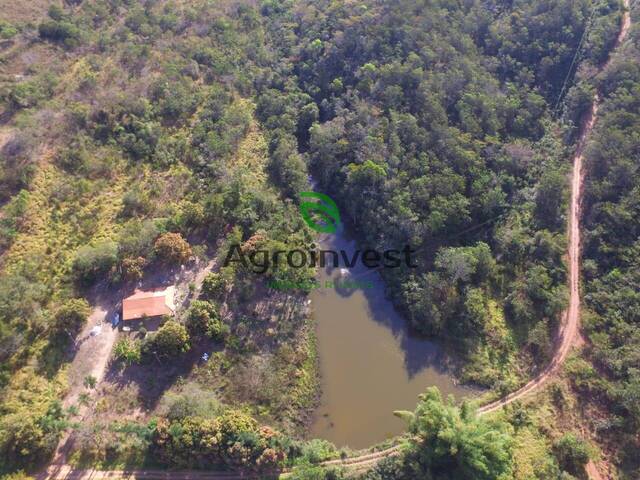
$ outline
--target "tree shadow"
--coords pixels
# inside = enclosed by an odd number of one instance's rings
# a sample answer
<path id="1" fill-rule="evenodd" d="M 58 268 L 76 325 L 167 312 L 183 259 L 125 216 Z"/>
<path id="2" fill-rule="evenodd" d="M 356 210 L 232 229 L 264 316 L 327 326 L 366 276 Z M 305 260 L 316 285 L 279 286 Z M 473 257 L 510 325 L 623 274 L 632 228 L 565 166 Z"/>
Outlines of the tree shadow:
<path id="1" fill-rule="evenodd" d="M 124 365 L 117 361 L 112 362 L 105 376 L 105 381 L 119 389 L 124 388 L 133 384 L 137 386 L 139 404 L 149 411 L 155 409 L 164 392 L 174 385 L 179 378 L 187 377 L 193 370 L 200 360 L 203 353 L 212 350 L 195 346 L 186 353 L 174 358 L 150 358 L 140 364 Z"/>

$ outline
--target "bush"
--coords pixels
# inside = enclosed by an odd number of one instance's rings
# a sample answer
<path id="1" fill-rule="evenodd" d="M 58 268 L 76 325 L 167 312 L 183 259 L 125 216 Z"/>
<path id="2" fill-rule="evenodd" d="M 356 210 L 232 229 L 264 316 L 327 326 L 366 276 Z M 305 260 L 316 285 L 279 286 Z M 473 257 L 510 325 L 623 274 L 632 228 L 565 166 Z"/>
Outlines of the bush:
<path id="1" fill-rule="evenodd" d="M 406 412 L 399 412 L 395 414 L 409 419 L 409 430 L 417 440 L 409 462 L 415 461 L 415 466 L 421 478 L 472 478 L 476 480 L 489 480 L 501 478 L 511 478 L 513 458 L 513 439 L 511 435 L 512 428 L 506 423 L 479 418 L 465 405 L 459 408 L 452 401 L 444 403 L 437 387 L 431 387 L 422 395 L 414 413 Z"/>
<path id="2" fill-rule="evenodd" d="M 24 81 L 13 86 L 5 97 L 13 110 L 35 107 L 40 102 L 49 98 L 52 96 L 54 87 L 56 82 L 53 76 L 47 74 L 32 80 Z"/>
<path id="3" fill-rule="evenodd" d="M 145 352 L 149 353 L 153 353 L 161 357 L 174 357 L 186 352 L 190 349 L 189 338 L 186 327 L 174 320 L 169 320 L 160 328 L 156 334 L 146 341 L 143 347 Z"/>
<path id="4" fill-rule="evenodd" d="M 155 448 L 154 457 L 167 465 L 184 468 L 204 468 L 223 463 L 233 466 L 245 468 L 249 467 L 270 469 L 283 464 L 286 459 L 286 452 L 283 447 L 286 438 L 268 427 L 259 427 L 256 421 L 245 413 L 235 410 L 229 410 L 214 419 L 191 416 L 170 423 L 165 420 L 159 421 L 153 434 L 153 443 Z"/>
<path id="5" fill-rule="evenodd" d="M 18 233 L 23 221 L 24 216 L 27 212 L 29 194 L 27 190 L 22 190 L 15 196 L 14 196 L 4 208 L 4 216 L 0 220 L 0 250 L 7 248 L 11 244 Z"/>
<path id="6" fill-rule="evenodd" d="M 71 143 L 69 147 L 62 149 L 56 157 L 56 163 L 67 172 L 72 173 L 76 173 L 82 169 L 89 161 L 89 154 L 85 142 L 82 138 L 78 138 Z"/>
<path id="7" fill-rule="evenodd" d="M 122 266 L 122 275 L 125 280 L 131 280 L 136 281 L 142 279 L 144 274 L 144 268 L 146 264 L 146 260 L 142 257 L 137 257 L 135 258 L 127 258 L 123 259 L 121 266 Z"/>
<path id="8" fill-rule="evenodd" d="M 210 272 L 204 279 L 202 285 L 202 291 L 204 295 L 210 298 L 218 298 L 222 296 L 225 290 L 226 286 L 226 281 L 223 276 L 219 273 L 215 272 Z"/>
<path id="9" fill-rule="evenodd" d="M 37 466 L 52 454 L 58 442 L 60 433 L 66 426 L 65 417 L 57 397 L 61 392 L 57 391 L 45 378 L 35 374 L 31 369 L 25 368 L 15 374 L 8 385 L 3 391 L 2 417 L 0 415 L 0 472 L 10 471 L 21 467 L 35 470 Z"/>
<path id="10" fill-rule="evenodd" d="M 590 445 L 585 441 L 572 433 L 567 433 L 554 443 L 554 450 L 559 463 L 562 469 L 573 475 L 580 475 L 584 473 L 584 469 L 592 455 L 592 450 Z"/>
<path id="11" fill-rule="evenodd" d="M 153 253 L 154 243 L 159 233 L 158 228 L 154 222 L 150 220 L 144 221 L 132 220 L 127 222 L 120 235 L 118 241 L 118 247 L 121 258 L 132 257 L 130 258 L 140 257 L 147 258 Z"/>
<path id="12" fill-rule="evenodd" d="M 91 311 L 89 304 L 83 299 L 71 299 L 64 303 L 54 314 L 52 329 L 55 333 L 60 333 L 64 332 L 70 335 L 75 336 L 84 324 Z"/>
<path id="13" fill-rule="evenodd" d="M 155 243 L 154 248 L 155 253 L 161 260 L 171 264 L 181 264 L 187 261 L 192 256 L 192 251 L 188 242 L 178 233 L 166 233 L 158 238 Z"/>
<path id="14" fill-rule="evenodd" d="M 94 246 L 85 246 L 78 249 L 74 258 L 72 267 L 76 280 L 87 285 L 91 284 L 96 281 L 99 277 L 108 273 L 115 265 L 117 261 L 117 246 L 113 241 L 105 240 L 98 243 Z"/>
<path id="15" fill-rule="evenodd" d="M 152 204 L 147 193 L 142 191 L 139 187 L 126 192 L 123 198 L 123 205 L 121 213 L 121 216 L 128 218 L 145 215 L 152 210 Z"/>
<path id="16" fill-rule="evenodd" d="M 35 480 L 35 477 L 30 476 L 24 473 L 25 472 L 21 470 L 16 472 L 4 475 L 3 474 L 0 478 L 3 480 Z"/>
<path id="17" fill-rule="evenodd" d="M 182 388 L 179 393 L 169 391 L 162 397 L 160 409 L 164 416 L 171 421 L 181 420 L 190 416 L 196 416 L 202 418 L 214 418 L 221 413 L 222 407 L 220 403 L 212 392 L 202 388 L 197 384 L 191 383 Z"/>
<path id="18" fill-rule="evenodd" d="M 305 444 L 302 450 L 302 457 L 311 463 L 318 463 L 335 457 L 336 453 L 336 449 L 334 445 L 326 440 L 318 439 L 313 439 Z"/>
<path id="19" fill-rule="evenodd" d="M 83 381 L 83 385 L 88 389 L 94 389 L 97 384 L 97 378 L 91 375 L 89 375 L 85 377 Z"/>
<path id="20" fill-rule="evenodd" d="M 126 337 L 117 342 L 114 348 L 114 354 L 115 358 L 128 365 L 141 362 L 141 346 L 139 342 Z"/>
<path id="21" fill-rule="evenodd" d="M 0 20 L 0 38 L 5 39 L 9 39 L 16 35 L 18 32 L 17 28 L 9 23 L 3 20 Z"/>
<path id="22" fill-rule="evenodd" d="M 229 327 L 220 320 L 217 306 L 211 302 L 195 300 L 192 304 L 187 317 L 187 327 L 192 337 L 199 337 L 206 336 L 216 340 L 223 340 L 229 333 Z"/>
<path id="23" fill-rule="evenodd" d="M 329 468 L 321 466 L 311 465 L 301 465 L 295 467 L 294 471 L 288 476 L 289 480 L 337 480 L 347 478 L 335 468 Z M 386 479 L 395 477 L 383 477 Z"/>
<path id="24" fill-rule="evenodd" d="M 78 27 L 67 21 L 59 21 L 51 20 L 41 23 L 38 27 L 39 36 L 43 39 L 61 43 L 68 47 L 72 47 L 77 46 L 80 42 L 81 33 Z"/>

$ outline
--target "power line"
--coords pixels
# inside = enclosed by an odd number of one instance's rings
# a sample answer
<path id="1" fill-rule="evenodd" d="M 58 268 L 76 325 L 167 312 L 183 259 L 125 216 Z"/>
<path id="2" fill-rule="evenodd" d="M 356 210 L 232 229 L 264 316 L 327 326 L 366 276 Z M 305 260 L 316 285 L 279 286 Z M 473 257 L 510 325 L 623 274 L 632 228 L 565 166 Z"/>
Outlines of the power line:
<path id="1" fill-rule="evenodd" d="M 566 89 L 570 77 L 574 66 L 582 49 L 583 44 L 587 36 L 588 30 L 590 29 L 593 18 L 596 10 L 597 2 L 594 2 L 591 11 L 590 15 L 585 25 L 585 28 L 582 34 L 571 63 L 566 75 L 560 92 L 557 99 L 556 103 L 554 107 L 554 114 L 557 114 L 558 107 Z"/>

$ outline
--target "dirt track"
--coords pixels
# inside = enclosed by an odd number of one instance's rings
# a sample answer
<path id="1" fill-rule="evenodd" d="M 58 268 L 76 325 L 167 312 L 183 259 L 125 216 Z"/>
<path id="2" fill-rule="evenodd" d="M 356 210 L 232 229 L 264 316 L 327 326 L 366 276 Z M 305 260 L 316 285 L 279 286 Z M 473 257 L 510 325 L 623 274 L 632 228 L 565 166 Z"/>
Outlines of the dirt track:
<path id="1" fill-rule="evenodd" d="M 580 236 L 580 214 L 581 194 L 583 181 L 582 174 L 583 153 L 586 141 L 595 123 L 600 99 L 597 93 L 583 123 L 578 144 L 574 158 L 572 180 L 572 190 L 570 207 L 568 256 L 569 260 L 569 282 L 570 296 L 568 308 L 563 314 L 559 331 L 557 335 L 555 353 L 548 366 L 535 378 L 518 390 L 494 402 L 483 406 L 478 409 L 479 414 L 489 413 L 525 396 L 543 385 L 557 370 L 562 364 L 566 358 L 579 333 L 580 303 L 579 282 Z"/>
<path id="2" fill-rule="evenodd" d="M 478 408 L 478 415 L 487 414 L 526 396 L 544 385 L 564 362 L 571 348 L 579 337 L 580 315 L 580 294 L 579 290 L 580 268 L 580 209 L 582 197 L 583 177 L 582 169 L 584 149 L 595 124 L 601 99 L 596 92 L 589 111 L 582 122 L 578 143 L 573 161 L 573 170 L 571 184 L 571 197 L 569 217 L 569 243 L 568 247 L 570 299 L 568 309 L 563 315 L 561 325 L 556 340 L 556 351 L 549 365 L 535 378 L 518 390 L 496 401 Z M 76 470 L 67 465 L 53 464 L 39 476 L 43 479 L 66 479 L 70 480 L 93 479 L 98 480 L 143 478 L 169 480 L 228 480 L 258 478 L 249 474 L 234 472 L 192 471 L 178 472 L 151 470 L 114 471 Z M 351 471 L 360 471 L 370 468 L 383 458 L 398 455 L 401 451 L 401 446 L 397 445 L 383 450 L 354 457 L 323 462 L 323 466 L 332 466 L 343 467 Z M 629 10 L 629 0 L 624 0 L 625 11 L 621 27 L 614 49 L 618 48 L 626 38 L 631 25 Z M 601 477 L 594 464 L 590 461 L 587 470 L 590 479 L 597 480 Z M 600 68 L 600 72 L 604 71 L 610 64 L 614 55 L 610 55 L 608 61 Z M 285 479 L 287 474 L 283 471 Z"/>
<path id="3" fill-rule="evenodd" d="M 569 281 L 570 297 L 568 309 L 564 312 L 560 328 L 556 340 L 556 349 L 554 355 L 547 368 L 522 388 L 496 401 L 479 408 L 478 413 L 483 414 L 491 412 L 525 396 L 543 385 L 557 370 L 565 360 L 569 352 L 579 335 L 580 315 L 580 294 L 579 290 L 580 276 L 580 212 L 582 196 L 583 179 L 582 168 L 585 146 L 595 124 L 601 99 L 597 92 L 594 97 L 589 111 L 584 118 L 581 126 L 579 138 L 573 162 L 573 167 L 569 225 L 569 244 L 568 248 L 569 268 Z M 625 10 L 620 31 L 614 49 L 618 48 L 627 36 L 631 23 L 629 11 L 629 0 L 624 0 Z M 600 68 L 600 72 L 604 71 L 611 63 L 613 55 L 610 55 L 606 63 Z"/>

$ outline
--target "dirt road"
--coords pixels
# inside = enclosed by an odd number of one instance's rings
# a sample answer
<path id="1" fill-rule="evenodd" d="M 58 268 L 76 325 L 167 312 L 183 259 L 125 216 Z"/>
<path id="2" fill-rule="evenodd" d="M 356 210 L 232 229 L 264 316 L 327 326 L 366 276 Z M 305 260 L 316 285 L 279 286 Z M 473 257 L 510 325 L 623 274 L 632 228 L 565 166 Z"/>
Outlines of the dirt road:
<path id="1" fill-rule="evenodd" d="M 103 306 L 96 306 L 91 314 L 85 327 L 76 341 L 78 348 L 74 358 L 77 359 L 71 365 L 68 373 L 69 391 L 62 404 L 66 407 L 76 404 L 81 393 L 85 392 L 84 379 L 88 376 L 94 377 L 98 384 L 103 379 L 108 362 L 110 352 L 117 336 L 117 329 L 113 328 L 108 321 L 108 309 Z M 100 333 L 92 334 L 94 328 Z"/>
<path id="2" fill-rule="evenodd" d="M 542 386 L 557 370 L 564 362 L 573 344 L 579 336 L 580 314 L 580 294 L 579 290 L 580 276 L 580 210 L 582 197 L 583 177 L 582 168 L 586 143 L 594 127 L 601 99 L 597 92 L 594 97 L 589 111 L 583 120 L 580 131 L 579 139 L 573 161 L 573 171 L 571 185 L 571 197 L 569 217 L 569 244 L 568 248 L 569 268 L 569 283 L 570 297 L 568 309 L 564 313 L 556 340 L 556 347 L 554 355 L 550 363 L 544 371 L 520 389 L 496 401 L 482 407 L 478 410 L 479 414 L 489 413 L 525 396 Z M 624 0 L 625 9 L 621 27 L 614 50 L 622 44 L 626 37 L 631 25 L 631 20 L 629 10 L 629 0 Z M 614 55 L 610 55 L 606 63 L 601 67 L 600 72 L 604 71 L 611 63 Z"/>
<path id="3" fill-rule="evenodd" d="M 496 410 L 527 395 L 541 386 L 551 377 L 564 362 L 579 333 L 580 303 L 579 281 L 580 239 L 580 215 L 581 193 L 583 181 L 582 173 L 583 153 L 587 139 L 594 126 L 600 100 L 597 93 L 583 123 L 573 163 L 572 188 L 570 207 L 568 256 L 569 262 L 569 285 L 570 295 L 568 308 L 563 314 L 561 324 L 557 335 L 555 352 L 552 359 L 543 372 L 520 389 L 496 401 L 479 408 L 479 414 L 485 414 Z"/>
<path id="4" fill-rule="evenodd" d="M 97 387 L 102 382 L 108 369 L 111 352 L 118 335 L 118 329 L 111 326 L 111 321 L 120 308 L 119 302 L 125 294 L 125 290 L 121 289 L 114 290 L 103 284 L 95 300 L 96 305 L 82 331 L 75 341 L 75 353 L 67 374 L 69 389 L 63 401 L 65 409 L 75 405 L 78 409 L 76 421 L 82 422 L 87 419 L 91 411 L 90 407 L 78 401 L 83 393 L 93 393 L 84 384 L 84 379 L 90 376 L 95 378 Z M 193 295 L 188 293 L 187 284 L 193 283 L 196 294 L 200 291 L 204 279 L 216 264 L 213 260 L 203 265 L 196 263 L 192 270 L 182 270 L 170 275 L 162 271 L 148 276 L 145 281 L 148 283 L 159 282 L 161 277 L 168 281 L 173 280 L 179 286 L 179 290 L 182 294 L 178 295 L 179 309 L 184 309 Z M 66 464 L 68 452 L 73 442 L 72 431 L 68 431 L 61 438 L 56 449 L 52 463 L 47 470 L 49 478 L 60 478 L 60 471 L 72 471 Z"/>
<path id="5" fill-rule="evenodd" d="M 496 401 L 478 408 L 478 415 L 487 414 L 526 396 L 545 384 L 564 362 L 571 348 L 579 337 L 580 315 L 580 210 L 582 197 L 584 149 L 595 124 L 601 100 L 600 95 L 596 93 L 589 110 L 582 122 L 576 150 L 573 160 L 573 169 L 571 183 L 571 197 L 569 217 L 569 243 L 568 247 L 570 300 L 567 311 L 563 315 L 556 341 L 556 349 L 550 364 L 535 378 L 518 390 Z M 382 458 L 398 454 L 400 447 L 396 446 L 379 452 L 350 458 L 342 461 L 325 462 L 326 465 L 342 465 L 350 469 L 358 469 L 362 466 L 370 466 Z M 630 0 L 624 0 L 625 9 L 620 30 L 614 48 L 614 52 L 623 43 L 627 36 L 631 25 L 630 8 Z M 593 480 L 598 480 L 602 478 L 593 462 L 589 462 L 587 470 L 589 477 Z M 600 72 L 606 70 L 612 62 L 612 53 L 605 64 L 600 68 Z"/>
<path id="6" fill-rule="evenodd" d="M 77 415 L 81 422 L 88 412 L 88 407 L 79 403 L 80 394 L 91 392 L 84 386 L 84 379 L 89 376 L 95 377 L 97 385 L 101 382 L 106 372 L 111 351 L 117 337 L 117 329 L 112 327 L 109 321 L 115 311 L 114 307 L 109 308 L 103 304 L 95 307 L 83 330 L 76 340 L 76 352 L 73 361 L 70 366 L 67 376 L 69 384 L 69 390 L 62 403 L 65 408 L 80 404 Z M 66 432 L 58 443 L 52 464 L 60 465 L 66 463 L 66 458 L 69 448 L 70 432 Z"/>

